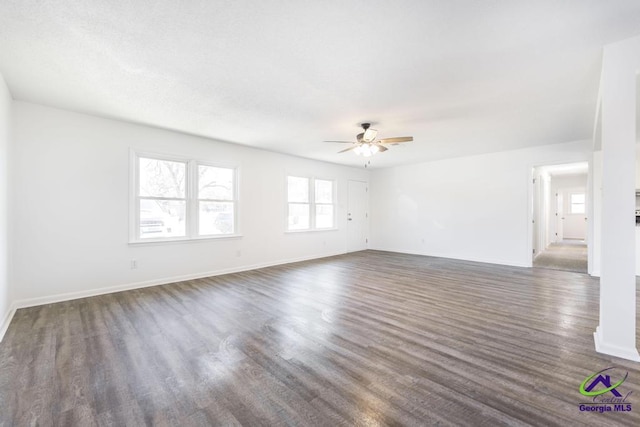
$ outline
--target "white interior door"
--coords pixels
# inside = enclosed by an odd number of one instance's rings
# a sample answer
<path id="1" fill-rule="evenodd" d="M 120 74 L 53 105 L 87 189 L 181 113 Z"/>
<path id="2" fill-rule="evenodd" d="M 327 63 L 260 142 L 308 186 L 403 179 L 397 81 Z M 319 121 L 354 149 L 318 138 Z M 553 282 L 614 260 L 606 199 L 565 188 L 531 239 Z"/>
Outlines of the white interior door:
<path id="1" fill-rule="evenodd" d="M 539 184 L 541 181 L 535 168 L 533 171 L 534 180 L 533 181 L 533 210 L 532 214 L 533 230 L 533 238 L 532 242 L 533 246 L 533 259 L 538 255 L 540 251 L 539 230 L 540 208 L 539 210 L 540 200 Z"/>
<path id="2" fill-rule="evenodd" d="M 559 190 L 556 195 L 556 237 L 555 241 L 560 243 L 563 239 L 564 209 L 563 194 Z"/>
<path id="3" fill-rule="evenodd" d="M 538 169 L 534 169 L 533 198 L 533 211 L 532 215 L 533 221 L 533 258 L 537 257 L 540 253 L 544 251 L 548 245 L 547 241 L 548 227 L 548 216 L 547 212 L 548 206 L 548 182 L 542 174 L 540 174 Z"/>
<path id="4" fill-rule="evenodd" d="M 586 188 L 573 188 L 564 191 L 564 210 L 563 237 L 565 239 L 585 240 L 586 238 L 587 225 L 586 218 Z"/>
<path id="5" fill-rule="evenodd" d="M 358 181 L 348 181 L 348 198 L 347 221 L 347 252 L 353 252 L 367 249 L 368 243 L 368 231 L 369 227 L 368 214 L 368 192 L 367 183 Z"/>

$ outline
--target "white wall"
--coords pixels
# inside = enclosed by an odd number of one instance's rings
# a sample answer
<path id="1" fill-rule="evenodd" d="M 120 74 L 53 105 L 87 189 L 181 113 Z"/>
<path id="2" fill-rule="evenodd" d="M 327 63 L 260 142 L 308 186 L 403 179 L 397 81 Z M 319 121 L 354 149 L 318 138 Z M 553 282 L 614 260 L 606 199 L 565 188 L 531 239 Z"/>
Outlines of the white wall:
<path id="1" fill-rule="evenodd" d="M 636 189 L 640 189 L 640 144 L 636 143 L 636 156 L 635 167 L 636 165 L 635 174 L 635 187 Z M 640 126 L 640 123 L 637 125 Z M 640 135 L 637 136 L 640 137 Z"/>
<path id="2" fill-rule="evenodd" d="M 601 238 L 602 224 L 601 226 L 602 216 L 602 151 L 594 151 L 592 159 L 591 187 L 588 192 L 592 197 L 593 202 L 590 206 L 591 221 L 589 221 L 592 232 L 590 239 L 589 248 L 591 255 L 589 262 L 589 274 L 600 278 L 601 270 Z"/>
<path id="3" fill-rule="evenodd" d="M 370 248 L 520 266 L 530 266 L 532 261 L 532 167 L 546 164 L 568 163 L 589 160 L 592 145 L 588 140 L 504 152 L 444 160 L 371 171 L 371 233 Z"/>
<path id="4" fill-rule="evenodd" d="M 4 334 L 4 330 L 8 324 L 7 322 L 12 298 L 10 290 L 9 265 L 9 224 L 8 220 L 9 214 L 9 163 L 8 159 L 10 154 L 10 119 L 12 99 L 4 80 L 0 73 L 0 340 Z"/>
<path id="5" fill-rule="evenodd" d="M 368 171 L 298 158 L 148 127 L 89 116 L 15 101 L 13 119 L 15 145 L 13 178 L 15 187 L 14 279 L 17 295 L 22 304 L 50 301 L 54 295 L 61 299 L 115 289 L 135 284 L 167 282 L 182 278 L 199 276 L 345 252 L 346 248 L 347 179 L 368 181 Z M 214 162 L 218 161 L 239 165 L 241 238 L 162 244 L 128 244 L 130 147 L 138 150 L 186 156 Z M 287 173 L 310 175 L 336 179 L 338 200 L 338 231 L 285 234 L 285 177 Z M 138 269 L 131 270 L 131 259 L 137 259 Z"/>
<path id="6" fill-rule="evenodd" d="M 593 225 L 593 241 L 590 245 L 593 250 L 593 263 L 590 262 L 590 274 L 597 277 L 600 277 L 600 259 L 601 253 L 600 244 L 601 226 L 599 218 L 601 214 L 602 206 L 602 151 L 594 151 L 593 156 L 593 186 L 592 190 L 593 194 L 593 205 L 592 209 Z M 640 276 L 640 226 L 636 226 L 636 257 L 635 270 L 636 276 Z M 636 190 L 640 189 L 640 144 L 636 143 L 636 182 L 635 184 Z M 636 207 L 640 207 L 638 200 L 638 196 L 636 196 Z"/>
<path id="7" fill-rule="evenodd" d="M 636 280 L 635 271 L 636 231 L 634 214 L 635 206 L 636 172 L 636 112 L 637 74 L 640 67 L 640 35 L 632 38 L 606 45 L 603 50 L 601 81 L 602 174 L 601 238 L 600 312 L 599 324 L 594 334 L 595 348 L 599 352 L 640 362 L 640 355 L 636 348 Z"/>

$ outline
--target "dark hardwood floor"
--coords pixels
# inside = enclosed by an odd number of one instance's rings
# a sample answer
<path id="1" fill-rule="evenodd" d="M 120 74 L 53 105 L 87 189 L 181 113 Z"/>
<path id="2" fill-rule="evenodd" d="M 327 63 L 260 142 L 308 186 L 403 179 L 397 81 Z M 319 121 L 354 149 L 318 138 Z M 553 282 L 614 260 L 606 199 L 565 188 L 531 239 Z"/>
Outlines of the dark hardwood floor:
<path id="1" fill-rule="evenodd" d="M 598 314 L 598 281 L 583 274 L 559 271 L 517 268 L 375 251 L 364 252 L 18 310 L 0 348 L 0 425 L 117 425 L 329 425 L 459 425 L 482 426 L 509 425 L 640 425 L 640 364 L 596 354 L 592 342 Z M 630 394 L 631 413 L 580 413 L 578 404 L 587 400 L 577 390 L 586 376 L 613 365 L 630 373 L 620 390 Z"/>

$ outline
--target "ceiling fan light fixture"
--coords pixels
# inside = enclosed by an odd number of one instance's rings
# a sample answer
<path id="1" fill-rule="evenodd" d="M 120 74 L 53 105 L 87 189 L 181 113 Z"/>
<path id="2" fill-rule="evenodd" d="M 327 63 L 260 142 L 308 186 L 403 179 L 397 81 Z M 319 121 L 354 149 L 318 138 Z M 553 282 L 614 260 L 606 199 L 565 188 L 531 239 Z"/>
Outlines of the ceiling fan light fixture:
<path id="1" fill-rule="evenodd" d="M 375 154 L 379 152 L 380 148 L 376 145 L 371 143 L 365 143 L 360 145 L 353 149 L 353 151 L 356 155 L 360 155 L 364 157 L 370 157 Z"/>

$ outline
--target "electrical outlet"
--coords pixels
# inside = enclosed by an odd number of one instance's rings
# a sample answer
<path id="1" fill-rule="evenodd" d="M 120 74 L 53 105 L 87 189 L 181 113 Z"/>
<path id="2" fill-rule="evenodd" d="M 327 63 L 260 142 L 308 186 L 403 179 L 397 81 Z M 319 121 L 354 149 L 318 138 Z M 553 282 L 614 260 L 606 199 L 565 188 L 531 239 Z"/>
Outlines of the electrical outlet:
<path id="1" fill-rule="evenodd" d="M 238 250 L 236 253 L 236 257 L 241 257 L 242 253 L 241 250 Z"/>
<path id="2" fill-rule="evenodd" d="M 138 265 L 137 264 L 137 260 L 133 259 L 131 261 L 131 269 L 137 269 Z"/>

